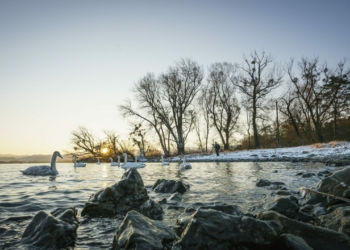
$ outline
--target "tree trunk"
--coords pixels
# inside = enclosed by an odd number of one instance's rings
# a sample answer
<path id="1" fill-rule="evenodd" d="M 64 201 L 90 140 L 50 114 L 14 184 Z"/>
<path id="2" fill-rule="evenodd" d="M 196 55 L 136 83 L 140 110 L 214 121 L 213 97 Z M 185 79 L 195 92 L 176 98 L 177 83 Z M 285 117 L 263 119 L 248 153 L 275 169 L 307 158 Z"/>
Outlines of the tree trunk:
<path id="1" fill-rule="evenodd" d="M 279 125 L 278 110 L 278 102 L 276 99 L 276 144 L 279 149 L 281 147 L 280 140 L 280 134 Z"/>
<path id="2" fill-rule="evenodd" d="M 254 137 L 255 144 L 255 148 L 258 149 L 260 148 L 260 145 L 258 135 L 258 131 L 256 121 L 257 118 L 256 117 L 257 110 L 256 109 L 256 103 L 254 99 L 253 108 L 253 114 L 252 121 Z"/>

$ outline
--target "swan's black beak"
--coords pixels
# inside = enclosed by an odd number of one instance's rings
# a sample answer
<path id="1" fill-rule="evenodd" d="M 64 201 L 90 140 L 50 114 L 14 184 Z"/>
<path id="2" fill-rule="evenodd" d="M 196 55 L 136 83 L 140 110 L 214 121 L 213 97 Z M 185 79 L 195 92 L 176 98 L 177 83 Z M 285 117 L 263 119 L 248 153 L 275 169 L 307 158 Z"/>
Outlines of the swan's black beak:
<path id="1" fill-rule="evenodd" d="M 57 156 L 63 159 L 63 158 L 60 154 L 59 152 L 57 155 Z"/>

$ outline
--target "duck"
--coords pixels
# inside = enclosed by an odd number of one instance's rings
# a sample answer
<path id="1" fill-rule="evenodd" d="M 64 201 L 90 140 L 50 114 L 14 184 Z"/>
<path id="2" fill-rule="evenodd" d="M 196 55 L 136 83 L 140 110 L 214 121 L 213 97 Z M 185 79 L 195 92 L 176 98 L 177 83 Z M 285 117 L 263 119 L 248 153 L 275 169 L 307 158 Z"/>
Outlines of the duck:
<path id="1" fill-rule="evenodd" d="M 51 166 L 46 165 L 32 166 L 22 171 L 23 170 L 20 170 L 23 174 L 28 175 L 43 175 L 41 176 L 50 175 L 57 175 L 58 173 L 57 169 L 56 168 L 56 158 L 58 157 L 62 158 L 62 157 L 59 151 L 54 151 L 51 160 Z"/>
<path id="2" fill-rule="evenodd" d="M 74 167 L 85 167 L 86 165 L 86 163 L 80 162 L 76 162 L 76 160 L 77 156 L 75 154 L 74 156 Z"/>
<path id="3" fill-rule="evenodd" d="M 117 159 L 118 157 L 118 162 L 113 162 L 113 158 L 112 157 L 108 158 L 112 161 L 111 162 L 110 166 L 120 166 L 120 157 L 118 154 Z"/>
<path id="4" fill-rule="evenodd" d="M 142 168 L 146 166 L 144 165 L 146 164 L 142 163 L 137 162 L 137 158 L 135 158 L 135 162 L 127 162 L 127 154 L 125 153 L 123 153 L 124 158 L 124 162 L 121 166 L 121 168 Z"/>
<path id="5" fill-rule="evenodd" d="M 170 165 L 170 163 L 165 161 L 164 160 L 163 154 L 162 156 L 161 154 L 162 165 Z"/>
<path id="6" fill-rule="evenodd" d="M 180 166 L 179 168 L 182 169 L 192 169 L 192 165 L 190 163 L 186 162 L 186 156 L 183 156 L 183 162 Z"/>

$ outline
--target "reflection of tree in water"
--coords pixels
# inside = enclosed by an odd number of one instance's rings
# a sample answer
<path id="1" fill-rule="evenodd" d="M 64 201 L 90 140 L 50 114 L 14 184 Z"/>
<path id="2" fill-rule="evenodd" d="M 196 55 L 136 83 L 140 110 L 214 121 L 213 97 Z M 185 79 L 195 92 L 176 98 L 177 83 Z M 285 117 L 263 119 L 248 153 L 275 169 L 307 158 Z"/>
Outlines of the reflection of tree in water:
<path id="1" fill-rule="evenodd" d="M 259 162 L 255 162 L 253 163 L 254 165 L 255 170 L 256 168 L 256 173 L 263 169 L 263 168 L 260 164 Z"/>

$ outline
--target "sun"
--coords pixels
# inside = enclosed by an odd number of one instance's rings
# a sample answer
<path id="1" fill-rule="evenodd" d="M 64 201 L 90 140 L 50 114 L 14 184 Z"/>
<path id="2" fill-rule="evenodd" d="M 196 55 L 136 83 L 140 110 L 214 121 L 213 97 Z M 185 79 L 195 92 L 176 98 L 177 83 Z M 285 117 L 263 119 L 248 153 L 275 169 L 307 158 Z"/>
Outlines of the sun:
<path id="1" fill-rule="evenodd" d="M 109 149 L 108 151 L 108 148 L 104 148 L 101 150 L 102 154 L 104 154 L 108 153 Z"/>

